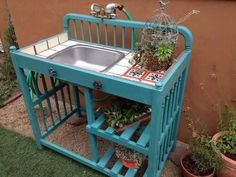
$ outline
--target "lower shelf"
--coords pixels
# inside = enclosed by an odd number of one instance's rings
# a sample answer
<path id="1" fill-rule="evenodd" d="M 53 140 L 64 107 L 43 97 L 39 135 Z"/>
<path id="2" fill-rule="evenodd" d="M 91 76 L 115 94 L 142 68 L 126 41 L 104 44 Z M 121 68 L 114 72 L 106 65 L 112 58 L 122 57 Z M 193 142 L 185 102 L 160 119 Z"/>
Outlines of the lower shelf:
<path id="1" fill-rule="evenodd" d="M 127 177 L 138 177 L 145 176 L 146 170 L 146 166 L 145 164 L 143 165 L 138 169 L 129 169 L 123 166 L 119 159 L 116 158 L 114 152 L 114 148 L 112 147 L 110 147 L 106 153 L 104 155 L 99 161 L 96 166 L 102 170 L 104 170 L 112 176 Z"/>
<path id="2" fill-rule="evenodd" d="M 49 141 L 41 138 L 40 142 L 43 146 L 47 147 L 70 158 L 85 165 L 109 176 L 120 177 L 142 177 L 142 176 L 146 177 L 147 171 L 146 173 L 146 168 L 134 169 L 128 169 L 122 165 L 122 164 L 119 159 L 114 159 L 114 147 L 112 146 L 108 148 L 108 149 L 100 159 L 97 163 L 80 155 L 73 152 Z M 142 172 L 139 171 L 142 170 Z"/>
<path id="3" fill-rule="evenodd" d="M 148 150 L 150 135 L 150 123 L 145 126 L 141 125 L 138 123 L 134 124 L 133 126 L 129 127 L 126 129 L 120 134 L 116 133 L 114 129 L 110 127 L 105 127 L 107 128 L 103 129 L 103 125 L 105 124 L 105 119 L 103 115 L 102 115 L 91 125 L 87 125 L 87 130 L 88 132 L 96 135 L 113 142 L 118 143 L 128 148 L 133 149 L 145 155 L 148 155 Z"/>

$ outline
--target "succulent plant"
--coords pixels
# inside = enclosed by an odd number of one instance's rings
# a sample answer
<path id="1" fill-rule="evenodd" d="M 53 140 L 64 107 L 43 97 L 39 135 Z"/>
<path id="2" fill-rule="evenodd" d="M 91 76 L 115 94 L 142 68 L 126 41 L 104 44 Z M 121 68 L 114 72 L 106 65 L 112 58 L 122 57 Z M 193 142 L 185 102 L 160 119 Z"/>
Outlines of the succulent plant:
<path id="1" fill-rule="evenodd" d="M 138 64 L 146 69 L 153 71 L 160 70 L 166 70 L 170 67 L 172 63 L 174 50 L 174 46 L 172 42 L 168 41 L 164 40 L 166 41 L 162 41 L 157 45 L 158 44 L 147 43 L 143 46 L 139 43 L 136 44 L 136 48 L 135 53 L 133 57 L 133 60 L 129 63 L 134 64 Z"/>
<path id="2" fill-rule="evenodd" d="M 157 60 L 164 61 L 168 61 L 171 57 L 173 53 L 173 49 L 174 49 L 172 44 L 170 43 L 172 42 L 166 41 L 162 41 L 164 42 L 160 42 L 160 43 L 156 49 L 155 52 L 154 56 L 155 56 L 159 59 Z"/>

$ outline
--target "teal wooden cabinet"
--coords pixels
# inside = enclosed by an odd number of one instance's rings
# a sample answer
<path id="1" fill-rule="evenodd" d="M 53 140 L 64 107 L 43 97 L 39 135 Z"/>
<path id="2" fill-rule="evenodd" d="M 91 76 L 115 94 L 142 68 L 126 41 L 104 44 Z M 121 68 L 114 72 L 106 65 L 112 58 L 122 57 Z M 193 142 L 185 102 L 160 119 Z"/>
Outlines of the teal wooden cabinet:
<path id="1" fill-rule="evenodd" d="M 31 55 L 23 53 L 11 46 L 11 56 L 17 76 L 20 87 L 22 91 L 36 141 L 38 148 L 47 147 L 55 151 L 65 155 L 77 161 L 103 173 L 109 176 L 122 176 L 131 177 L 136 175 L 138 169 L 127 169 L 126 173 L 121 175 L 122 163 L 118 160 L 113 163 L 113 167 L 106 167 L 114 154 L 114 147 L 112 146 L 101 156 L 98 155 L 98 148 L 96 138 L 100 137 L 110 141 L 135 150 L 147 156 L 148 164 L 142 176 L 149 177 L 159 177 L 169 154 L 175 147 L 184 92 L 189 66 L 192 43 L 192 36 L 190 31 L 186 28 L 182 26 L 178 26 L 179 33 L 184 37 L 184 48 L 177 61 L 171 68 L 165 77 L 155 83 L 155 85 L 150 85 L 117 77 L 113 77 L 104 73 L 91 71 L 57 63 L 50 60 L 46 60 L 36 55 Z M 63 23 L 65 32 L 68 34 L 70 40 L 76 40 L 105 45 L 118 49 L 122 48 L 128 51 L 132 51 L 135 47 L 133 40 L 133 34 L 143 29 L 145 22 L 130 21 L 114 19 L 99 19 L 94 17 L 78 14 L 66 14 Z M 115 133 L 114 129 L 110 127 L 103 129 L 102 126 L 105 120 L 103 115 L 95 112 L 92 91 L 94 89 L 94 82 L 99 82 L 102 86 L 100 90 L 106 93 L 122 97 L 146 104 L 151 106 L 151 120 L 146 126 L 137 124 L 128 128 L 120 134 Z M 88 159 L 53 143 L 45 138 L 55 130 L 74 114 L 81 114 L 84 110 L 80 105 L 79 101 L 78 86 L 84 87 L 84 91 L 87 119 L 86 129 L 89 136 L 89 142 L 92 158 Z M 32 74 L 32 85 L 37 86 L 40 81 L 43 88 L 34 87 L 34 98 L 31 97 L 26 75 L 26 70 Z M 46 104 L 50 119 L 45 119 L 45 111 L 43 105 L 43 101 Z M 55 103 L 55 108 L 57 111 L 57 116 L 53 116 L 52 111 L 52 99 Z M 134 140 L 132 138 L 133 134 L 139 130 L 139 137 Z M 39 107 L 39 114 L 36 114 L 34 107 Z M 66 104 L 65 95 L 68 95 L 69 100 Z M 63 104 L 59 106 L 59 95 Z M 73 94 L 70 89 L 69 85 L 73 86 Z M 108 33 L 108 29 L 112 29 L 112 33 Z M 39 125 L 38 119 L 43 122 Z M 119 29 L 121 35 L 117 35 Z M 72 105 L 72 99 L 76 101 Z M 121 36 L 120 41 L 117 36 Z M 131 42 L 126 42 L 128 38 Z M 128 37 L 127 30 L 130 34 Z"/>

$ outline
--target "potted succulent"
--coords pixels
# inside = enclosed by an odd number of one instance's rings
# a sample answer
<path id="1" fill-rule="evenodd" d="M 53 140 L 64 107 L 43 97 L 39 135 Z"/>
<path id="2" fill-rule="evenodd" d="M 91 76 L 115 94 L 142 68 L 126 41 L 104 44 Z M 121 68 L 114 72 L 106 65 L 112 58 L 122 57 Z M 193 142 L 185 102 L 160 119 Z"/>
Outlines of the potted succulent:
<path id="1" fill-rule="evenodd" d="M 188 126 L 192 132 L 192 136 L 189 144 L 189 148 L 187 153 L 183 154 L 180 161 L 181 163 L 181 168 L 184 175 L 184 177 L 213 177 L 215 172 L 215 170 L 220 169 L 222 163 L 221 159 L 218 155 L 214 150 L 215 148 L 214 144 L 211 140 L 211 138 L 208 134 L 206 130 L 198 130 L 193 126 L 197 125 L 192 120 L 188 118 Z M 201 124 L 200 126 L 197 127 L 201 127 Z"/>
<path id="2" fill-rule="evenodd" d="M 151 71 L 155 71 L 160 70 L 164 71 L 166 70 L 172 65 L 173 61 L 174 47 L 173 43 L 167 40 L 165 40 L 160 42 L 156 45 L 151 43 L 147 43 L 143 46 L 140 45 L 142 44 L 137 44 L 137 45 L 133 59 L 135 61 L 132 63 L 136 64 L 139 64 L 144 68 Z"/>
<path id="3" fill-rule="evenodd" d="M 233 108 L 229 110 L 222 114 L 222 118 L 219 124 L 219 132 L 215 134 L 212 138 L 217 148 L 216 150 L 220 157 L 222 157 L 223 163 L 223 168 L 217 171 L 217 176 L 220 177 L 235 177 L 236 175 L 236 108 Z"/>
<path id="4" fill-rule="evenodd" d="M 141 123 L 142 124 L 148 122 L 150 119 L 150 107 L 147 105 L 139 103 L 125 99 L 121 99 L 121 97 L 118 101 L 111 106 L 102 109 L 102 111 L 106 119 L 107 124 L 111 127 L 114 128 L 117 133 L 119 133 L 123 131 L 126 128 L 131 126 L 137 122 Z"/>
<path id="5" fill-rule="evenodd" d="M 117 158 L 120 159 L 120 160 L 124 166 L 128 168 L 132 168 L 136 169 L 140 167 L 146 158 L 145 155 L 142 154 L 136 151 L 129 149 L 117 144 L 116 146 L 115 144 L 115 153 Z"/>

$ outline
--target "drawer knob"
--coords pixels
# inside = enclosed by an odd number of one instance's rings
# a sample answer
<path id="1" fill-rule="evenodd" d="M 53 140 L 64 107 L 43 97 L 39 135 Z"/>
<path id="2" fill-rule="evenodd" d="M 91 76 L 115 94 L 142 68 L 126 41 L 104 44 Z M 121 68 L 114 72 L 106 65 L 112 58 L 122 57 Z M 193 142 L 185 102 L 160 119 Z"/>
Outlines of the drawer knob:
<path id="1" fill-rule="evenodd" d="M 99 81 L 94 81 L 93 84 L 94 88 L 99 90 L 100 89 L 102 88 L 102 83 Z"/>
<path id="2" fill-rule="evenodd" d="M 48 69 L 48 73 L 50 77 L 54 77 L 58 74 L 57 73 L 54 68 L 51 67 Z"/>

